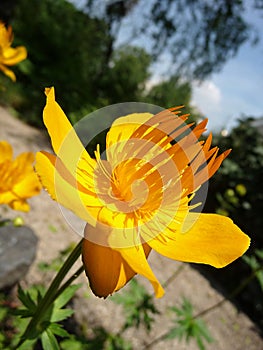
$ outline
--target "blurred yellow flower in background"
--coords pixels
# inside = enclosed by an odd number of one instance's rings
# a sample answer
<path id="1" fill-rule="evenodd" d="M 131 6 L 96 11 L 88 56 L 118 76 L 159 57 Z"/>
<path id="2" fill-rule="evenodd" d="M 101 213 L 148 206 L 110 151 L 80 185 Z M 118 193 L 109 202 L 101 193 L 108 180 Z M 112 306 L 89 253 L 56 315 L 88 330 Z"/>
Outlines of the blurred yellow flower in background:
<path id="1" fill-rule="evenodd" d="M 12 48 L 11 45 L 13 40 L 13 36 L 12 29 L 10 26 L 6 28 L 6 27 L 3 22 L 0 21 L 0 68 L 4 73 L 6 75 L 14 81 L 16 80 L 15 74 L 9 69 L 6 67 L 15 65 L 25 59 L 26 59 L 27 55 L 27 51 L 25 47 L 21 46 L 15 47 L 17 48 Z"/>
<path id="2" fill-rule="evenodd" d="M 13 159 L 13 151 L 11 145 L 5 141 L 0 141 L 0 204 L 8 204 L 12 209 L 26 212 L 30 210 L 30 207 L 26 200 L 31 197 L 40 193 L 41 185 L 35 172 L 32 165 L 35 158 L 33 153 L 29 152 L 22 153 L 15 159 Z"/>
<path id="3" fill-rule="evenodd" d="M 161 297 L 165 292 L 149 265 L 147 259 L 152 249 L 165 256 L 175 260 L 208 264 L 219 268 L 227 265 L 242 255 L 248 248 L 250 240 L 229 218 L 214 214 L 203 214 L 191 211 L 198 205 L 191 205 L 195 193 L 217 170 L 230 151 L 226 151 L 218 155 L 218 147 L 211 148 L 212 134 L 204 141 L 197 141 L 205 129 L 207 119 L 195 126 L 185 123 L 188 115 L 180 115 L 179 107 L 153 115 L 149 113 L 135 113 L 116 119 L 107 134 L 106 143 L 106 160 L 101 159 L 99 145 L 95 153 L 95 160 L 88 154 L 67 118 L 55 100 L 54 88 L 46 89 L 47 101 L 44 111 L 44 122 L 50 135 L 55 155 L 43 151 L 36 154 L 36 169 L 44 186 L 48 191 L 52 198 L 71 210 L 88 223 L 85 228 L 83 246 L 83 261 L 92 291 L 98 296 L 105 297 L 120 289 L 137 273 L 147 278 L 154 288 L 156 297 Z"/>

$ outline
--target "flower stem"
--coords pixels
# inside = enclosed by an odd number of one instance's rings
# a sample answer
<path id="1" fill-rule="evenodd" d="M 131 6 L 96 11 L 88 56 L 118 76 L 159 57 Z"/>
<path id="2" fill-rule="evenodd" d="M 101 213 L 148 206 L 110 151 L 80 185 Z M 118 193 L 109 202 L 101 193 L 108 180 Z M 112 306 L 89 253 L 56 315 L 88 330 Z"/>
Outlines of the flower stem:
<path id="1" fill-rule="evenodd" d="M 84 269 L 83 267 L 79 268 L 76 273 L 71 276 L 67 282 L 66 282 L 59 288 L 62 282 L 66 275 L 72 267 L 73 265 L 79 257 L 81 253 L 82 247 L 82 239 L 74 249 L 68 257 L 58 272 L 45 294 L 43 298 L 37 306 L 34 315 L 30 321 L 26 329 L 21 337 L 19 342 L 17 348 L 21 346 L 26 339 L 32 338 L 31 334 L 35 331 L 39 322 L 42 318 L 48 308 L 54 301 L 70 284 Z"/>

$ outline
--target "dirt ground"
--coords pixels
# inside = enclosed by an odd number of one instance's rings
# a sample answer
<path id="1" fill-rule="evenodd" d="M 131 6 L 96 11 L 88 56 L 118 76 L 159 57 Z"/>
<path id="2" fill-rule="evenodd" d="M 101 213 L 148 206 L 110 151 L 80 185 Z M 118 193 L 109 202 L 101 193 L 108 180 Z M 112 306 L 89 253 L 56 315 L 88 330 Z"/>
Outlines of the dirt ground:
<path id="1" fill-rule="evenodd" d="M 43 278 L 50 279 L 50 275 L 43 275 L 37 266 L 39 262 L 48 262 L 57 257 L 58 253 L 72 242 L 78 242 L 80 238 L 68 224 L 58 205 L 50 199 L 44 190 L 40 195 L 30 200 L 31 210 L 28 214 L 20 214 L 24 219 L 26 224 L 34 230 L 39 239 L 37 255 L 35 262 L 24 280 L 24 285 L 43 282 Z M 154 339 L 165 332 L 172 323 L 169 307 L 181 304 L 183 296 L 190 299 L 197 313 L 220 301 L 222 297 L 216 290 L 212 288 L 208 281 L 189 265 L 185 263 L 183 270 L 168 286 L 164 297 L 156 300 L 156 307 L 163 313 L 157 317 L 153 330 L 148 334 L 144 329 L 134 330 L 128 330 L 125 334 L 126 338 L 131 341 L 135 349 L 142 349 Z M 226 302 L 220 307 L 207 314 L 204 318 L 214 339 L 213 343 L 207 345 L 206 350 L 263 350 L 263 341 L 252 321 L 245 315 L 237 310 L 230 302 Z M 92 334 L 91 328 L 102 326 L 112 332 L 118 332 L 123 322 L 123 314 L 120 306 L 112 302 L 109 298 L 105 300 L 97 298 L 89 292 L 88 282 L 84 274 L 78 278 L 83 285 L 74 302 L 75 316 L 83 330 L 88 334 Z M 42 149 L 49 149 L 49 141 L 46 135 L 14 118 L 8 111 L 0 107 L 0 140 L 8 140 L 13 146 L 17 154 L 23 151 L 31 151 L 35 152 Z M 161 281 L 166 281 L 181 264 L 164 258 L 152 252 L 149 260 L 154 271 Z M 161 349 L 198 350 L 196 342 L 184 343 L 175 340 L 162 341 L 150 348 L 154 350 Z M 72 215 L 71 219 L 75 228 L 82 229 L 83 223 Z M 10 218 L 19 214 L 8 210 L 4 215 Z M 146 280 L 139 278 L 142 283 L 151 291 L 151 287 Z"/>

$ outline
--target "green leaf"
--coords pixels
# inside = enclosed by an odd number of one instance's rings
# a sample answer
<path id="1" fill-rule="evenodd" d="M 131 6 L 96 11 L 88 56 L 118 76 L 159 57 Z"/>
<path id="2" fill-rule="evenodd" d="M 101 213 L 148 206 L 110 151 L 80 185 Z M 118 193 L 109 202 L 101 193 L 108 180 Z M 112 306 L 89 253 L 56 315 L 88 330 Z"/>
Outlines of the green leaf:
<path id="1" fill-rule="evenodd" d="M 1 306 L 0 309 L 0 323 L 5 318 L 8 312 L 8 308 L 6 307 Z"/>
<path id="2" fill-rule="evenodd" d="M 19 284 L 18 289 L 18 297 L 19 299 L 26 308 L 32 311 L 34 311 L 36 308 L 36 304 L 31 297 L 30 293 L 28 292 L 23 291 L 23 290 Z"/>
<path id="3" fill-rule="evenodd" d="M 63 320 L 71 316 L 74 312 L 74 310 L 70 309 L 57 309 L 59 310 L 54 309 L 50 319 L 50 322 L 58 322 Z"/>
<path id="4" fill-rule="evenodd" d="M 110 335 L 110 336 L 107 341 L 106 350 L 132 350 L 132 348 L 131 344 L 124 339 L 119 335 Z"/>
<path id="5" fill-rule="evenodd" d="M 54 334 L 59 336 L 63 338 L 66 338 L 70 336 L 70 334 L 60 325 L 56 323 L 51 323 L 49 327 L 48 327 L 52 332 Z"/>
<path id="6" fill-rule="evenodd" d="M 62 350 L 81 350 L 88 349 L 88 346 L 86 346 L 80 341 L 74 337 L 74 338 L 72 337 L 71 339 L 67 339 L 62 341 L 60 344 Z"/>
<path id="7" fill-rule="evenodd" d="M 56 299 L 54 305 L 56 306 L 54 307 L 59 309 L 66 305 L 69 301 L 74 295 L 77 289 L 78 290 L 81 286 L 81 284 L 77 284 L 75 285 L 71 285 L 65 289 L 61 295 Z"/>
<path id="8" fill-rule="evenodd" d="M 46 329 L 41 335 L 41 340 L 42 346 L 44 350 L 60 350 L 59 347 L 58 343 L 55 336 L 54 335 L 51 331 L 50 329 Z"/>
<path id="9" fill-rule="evenodd" d="M 196 342 L 200 350 L 205 350 L 204 341 L 211 343 L 213 340 L 203 320 L 202 320 L 193 316 L 193 307 L 190 301 L 186 299 L 184 299 L 181 307 L 173 307 L 169 308 L 176 314 L 176 319 L 173 320 L 175 325 L 167 334 L 165 338 L 170 339 L 178 338 L 180 340 L 184 339 L 187 343 L 191 339 L 195 339 Z"/>

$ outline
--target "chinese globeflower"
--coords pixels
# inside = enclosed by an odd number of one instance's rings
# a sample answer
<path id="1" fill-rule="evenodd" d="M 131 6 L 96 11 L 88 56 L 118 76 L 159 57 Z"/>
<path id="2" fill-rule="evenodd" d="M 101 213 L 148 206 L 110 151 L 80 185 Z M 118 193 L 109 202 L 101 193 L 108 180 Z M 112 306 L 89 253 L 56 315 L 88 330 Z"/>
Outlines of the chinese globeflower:
<path id="1" fill-rule="evenodd" d="M 12 48 L 11 46 L 13 39 L 12 29 L 9 25 L 8 29 L 0 20 L 0 68 L 4 73 L 6 75 L 12 79 L 14 82 L 16 79 L 15 74 L 9 69 L 5 66 L 12 66 L 18 63 L 23 60 L 27 57 L 27 52 L 25 47 L 21 46 L 15 47 L 17 48 Z"/>
<path id="2" fill-rule="evenodd" d="M 34 155 L 30 152 L 21 153 L 17 158 L 13 160 L 13 153 L 11 145 L 5 141 L 0 141 L 0 204 L 8 204 L 12 209 L 26 212 L 30 210 L 30 207 L 26 200 L 31 197 L 38 194 L 41 189 L 41 185 L 35 172 L 32 165 L 34 161 Z"/>
<path id="3" fill-rule="evenodd" d="M 44 122 L 50 135 L 55 155 L 42 151 L 37 154 L 36 169 L 44 186 L 55 200 L 74 212 L 88 223 L 85 228 L 82 257 L 91 288 L 95 295 L 105 297 L 120 289 L 137 273 L 143 275 L 152 283 L 156 297 L 162 297 L 164 290 L 148 264 L 147 258 L 152 249 L 169 258 L 182 261 L 208 264 L 219 268 L 227 265 L 240 256 L 247 250 L 250 240 L 229 218 L 213 214 L 204 214 L 192 212 L 193 207 L 190 203 L 199 187 L 213 175 L 230 151 L 218 155 L 218 147 L 210 148 L 212 139 L 211 134 L 205 142 L 197 140 L 204 130 L 207 120 L 195 126 L 185 124 L 187 115 L 179 116 L 178 108 L 163 111 L 155 115 L 148 113 L 135 113 L 116 119 L 107 134 L 106 143 L 106 160 L 101 159 L 99 146 L 95 152 L 95 160 L 89 156 L 67 118 L 55 100 L 54 89 L 46 89 L 47 101 L 44 111 Z"/>

